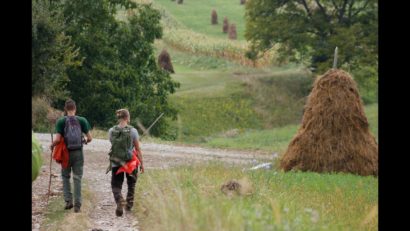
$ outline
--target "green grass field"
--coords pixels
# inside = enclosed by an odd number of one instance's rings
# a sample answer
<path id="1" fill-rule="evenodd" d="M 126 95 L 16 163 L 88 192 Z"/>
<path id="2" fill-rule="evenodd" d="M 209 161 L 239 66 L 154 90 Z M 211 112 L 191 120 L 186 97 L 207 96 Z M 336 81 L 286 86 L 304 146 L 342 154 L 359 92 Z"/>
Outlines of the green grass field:
<path id="1" fill-rule="evenodd" d="M 220 148 L 244 149 L 255 150 L 263 150 L 271 152 L 276 152 L 281 153 L 285 151 L 289 143 L 293 137 L 296 133 L 300 125 L 287 125 L 285 126 L 271 129 L 263 130 L 248 130 L 241 132 L 236 135 L 232 137 L 228 137 L 224 134 L 215 136 L 209 139 L 204 145 L 206 146 Z M 375 137 L 378 141 L 378 104 L 373 104 L 365 107 L 365 112 L 369 123 L 370 131 Z"/>
<path id="2" fill-rule="evenodd" d="M 211 165 L 184 167 L 168 170 L 151 170 L 143 175 L 136 190 L 138 204 L 135 211 L 143 230 L 272 230 L 377 230 L 378 183 L 377 178 L 356 176 L 349 174 L 327 174 L 291 172 L 287 173 L 278 172 L 271 170 L 247 171 L 243 172 L 240 167 L 232 168 L 215 164 Z M 220 189 L 221 185 L 231 179 L 242 179 L 242 186 L 246 195 L 237 195 L 229 196 L 222 193 Z"/>
<path id="3" fill-rule="evenodd" d="M 186 1 L 182 4 L 177 4 L 177 1 L 165 0 L 152 0 L 157 4 L 159 4 L 172 14 L 175 18 L 177 20 L 188 28 L 196 32 L 204 34 L 213 37 L 227 39 L 227 34 L 223 33 L 222 30 L 223 20 L 226 15 L 230 24 L 235 22 L 237 32 L 238 40 L 244 40 L 245 24 L 244 14 L 245 12 L 245 6 L 240 4 L 240 0 L 207 0 L 205 5 L 203 0 L 190 0 Z M 218 17 L 218 25 L 211 25 L 211 12 L 214 8 L 216 10 Z"/>

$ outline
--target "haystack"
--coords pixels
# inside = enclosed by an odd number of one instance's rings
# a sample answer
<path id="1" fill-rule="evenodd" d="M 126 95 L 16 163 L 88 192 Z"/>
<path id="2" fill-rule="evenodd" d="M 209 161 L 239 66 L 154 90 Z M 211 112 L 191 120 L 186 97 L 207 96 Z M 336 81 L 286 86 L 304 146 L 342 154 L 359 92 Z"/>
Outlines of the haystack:
<path id="1" fill-rule="evenodd" d="M 222 26 L 223 32 L 223 33 L 227 33 L 228 32 L 229 24 L 227 17 L 224 17 L 223 24 L 223 28 Z"/>
<path id="2" fill-rule="evenodd" d="M 306 104 L 301 126 L 292 140 L 282 158 L 280 166 L 286 171 L 295 170 L 321 172 L 343 172 L 361 175 L 378 175 L 378 145 L 375 139 L 369 131 L 369 126 L 355 81 L 352 78 L 347 72 L 335 69 L 331 69 L 322 76 L 318 77 L 315 82 Z"/>
<path id="3" fill-rule="evenodd" d="M 218 24 L 218 18 L 217 13 L 215 9 L 213 9 L 211 13 L 211 24 L 214 25 Z"/>
<path id="4" fill-rule="evenodd" d="M 172 65 L 170 56 L 166 49 L 163 49 L 160 54 L 158 58 L 158 65 L 162 68 L 166 70 L 171 73 L 175 73 Z"/>
<path id="5" fill-rule="evenodd" d="M 228 38 L 234 40 L 238 39 L 237 38 L 236 25 L 234 24 L 230 24 L 228 30 Z"/>

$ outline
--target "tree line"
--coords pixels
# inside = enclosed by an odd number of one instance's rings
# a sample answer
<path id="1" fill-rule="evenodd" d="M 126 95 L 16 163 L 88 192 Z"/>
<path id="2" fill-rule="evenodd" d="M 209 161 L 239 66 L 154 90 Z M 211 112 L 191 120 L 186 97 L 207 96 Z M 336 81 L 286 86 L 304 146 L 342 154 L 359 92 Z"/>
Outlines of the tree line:
<path id="1" fill-rule="evenodd" d="M 179 84 L 171 79 L 169 73 L 158 67 L 154 54 L 153 41 L 162 37 L 162 29 L 160 23 L 160 13 L 149 5 L 137 4 L 129 0 L 74 0 L 70 1 L 60 0 L 32 0 L 32 97 L 42 97 L 47 99 L 53 107 L 63 109 L 64 101 L 69 97 L 77 101 L 78 113 L 88 118 L 93 127 L 107 128 L 115 122 L 115 110 L 124 107 L 128 108 L 132 116 L 139 119 L 144 125 L 151 124 L 161 113 L 170 118 L 175 118 L 177 111 L 168 104 L 168 95 L 174 93 Z M 163 118 L 149 132 L 154 135 L 159 135 L 165 131 L 168 125 Z M 119 20 L 117 14 L 120 10 L 128 13 L 127 20 Z M 134 126 L 136 121 L 132 119 Z"/>

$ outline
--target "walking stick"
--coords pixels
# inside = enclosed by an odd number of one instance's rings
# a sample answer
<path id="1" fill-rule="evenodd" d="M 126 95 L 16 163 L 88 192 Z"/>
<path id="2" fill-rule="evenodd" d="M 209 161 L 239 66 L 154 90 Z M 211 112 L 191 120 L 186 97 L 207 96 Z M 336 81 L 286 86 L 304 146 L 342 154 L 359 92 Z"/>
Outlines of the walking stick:
<path id="1" fill-rule="evenodd" d="M 48 188 L 47 199 L 46 204 L 48 205 L 49 198 L 50 194 L 51 182 L 52 174 L 51 170 L 52 172 L 52 158 L 53 150 L 51 150 L 50 157 L 50 168 L 49 173 L 50 171 L 49 183 Z M 53 134 L 52 129 L 50 129 L 51 139 L 51 143 L 53 143 Z"/>
<path id="2" fill-rule="evenodd" d="M 153 126 L 164 114 L 165 113 L 161 113 L 159 117 L 157 117 L 155 121 L 147 128 L 149 129 L 145 129 L 143 125 L 141 124 L 137 124 L 139 125 L 142 130 L 143 128 L 143 133 L 140 137 L 140 141 L 141 141 L 144 135 L 149 134 L 149 131 Z M 141 166 L 139 165 L 137 169 L 138 174 L 141 170 Z"/>
<path id="3" fill-rule="evenodd" d="M 139 125 L 141 128 L 142 130 L 143 128 L 143 133 L 140 137 L 140 140 L 142 140 L 143 136 L 150 133 L 149 132 L 149 131 L 153 126 L 164 114 L 165 113 L 161 113 L 159 117 L 157 117 L 155 121 L 147 128 L 149 129 L 145 129 L 142 125 L 143 124 L 139 124 Z"/>

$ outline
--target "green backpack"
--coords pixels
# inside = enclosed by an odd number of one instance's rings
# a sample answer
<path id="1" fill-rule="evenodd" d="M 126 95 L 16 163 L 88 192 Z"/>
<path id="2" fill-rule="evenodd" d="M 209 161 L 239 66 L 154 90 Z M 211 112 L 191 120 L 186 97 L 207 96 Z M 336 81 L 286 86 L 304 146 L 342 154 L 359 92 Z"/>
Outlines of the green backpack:
<path id="1" fill-rule="evenodd" d="M 113 128 L 113 129 L 111 133 L 111 142 L 112 144 L 111 149 L 109 153 L 110 158 L 109 159 L 115 163 L 122 165 L 131 159 L 132 156 L 129 150 L 132 144 L 131 137 L 131 132 L 132 126 L 128 125 L 121 129 L 118 125 Z"/>

